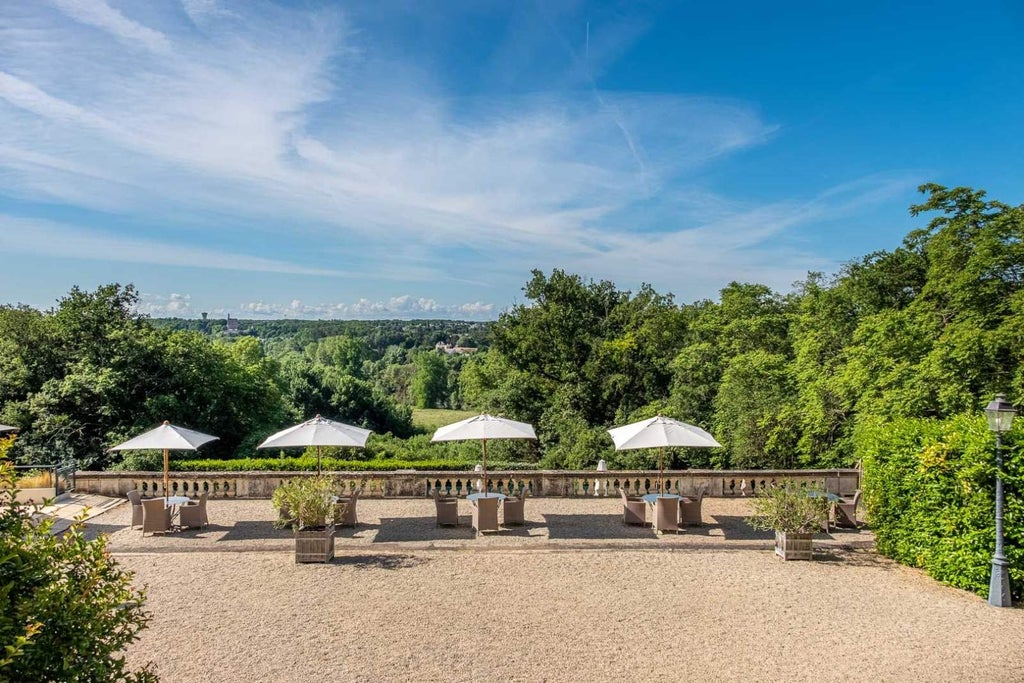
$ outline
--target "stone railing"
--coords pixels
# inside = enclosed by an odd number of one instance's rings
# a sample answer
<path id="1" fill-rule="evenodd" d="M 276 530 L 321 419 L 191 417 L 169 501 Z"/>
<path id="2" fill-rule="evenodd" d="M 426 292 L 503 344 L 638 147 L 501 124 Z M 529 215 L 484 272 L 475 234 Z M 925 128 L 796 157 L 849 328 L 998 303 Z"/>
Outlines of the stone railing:
<path id="1" fill-rule="evenodd" d="M 843 496 L 851 496 L 860 486 L 860 469 L 837 469 L 833 470 L 696 470 L 664 471 L 665 492 L 694 496 L 701 487 L 710 497 L 740 497 L 753 495 L 766 486 L 787 481 L 819 487 Z M 616 496 L 620 487 L 630 494 L 655 493 L 658 489 L 658 471 L 624 471 L 493 471 L 488 473 L 488 491 L 510 493 L 526 489 L 534 496 L 570 497 Z M 462 497 L 483 487 L 479 473 L 468 472 L 412 471 L 385 472 L 328 472 L 338 483 L 339 489 L 347 492 L 359 489 L 362 497 L 425 497 L 437 490 Z M 232 472 L 170 473 L 170 495 L 198 495 L 205 492 L 212 498 L 268 498 L 281 483 L 292 478 L 314 476 L 311 472 Z M 163 472 L 77 472 L 76 489 L 81 492 L 120 497 L 130 490 L 139 489 L 144 496 L 163 495 Z"/>

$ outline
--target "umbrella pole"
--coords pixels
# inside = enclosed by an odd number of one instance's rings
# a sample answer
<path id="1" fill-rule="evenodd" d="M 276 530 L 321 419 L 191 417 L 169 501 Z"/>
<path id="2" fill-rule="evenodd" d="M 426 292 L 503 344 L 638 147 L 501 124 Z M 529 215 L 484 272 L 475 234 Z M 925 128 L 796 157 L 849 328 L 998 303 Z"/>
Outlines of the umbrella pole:
<path id="1" fill-rule="evenodd" d="M 487 440 L 483 438 L 482 442 L 483 458 L 482 462 L 483 484 L 483 491 L 484 497 L 487 497 L 488 492 L 487 479 L 487 461 L 486 463 L 487 451 L 486 446 Z"/>
<path id="2" fill-rule="evenodd" d="M 664 469 L 663 465 L 664 457 L 664 447 L 659 448 L 659 495 L 665 495 L 663 481 L 663 473 Z"/>
<path id="3" fill-rule="evenodd" d="M 322 473 L 321 462 L 321 447 L 319 444 L 317 447 L 317 455 L 318 467 L 317 471 L 319 477 Z"/>
<path id="4" fill-rule="evenodd" d="M 165 502 L 169 495 L 169 456 L 168 449 L 165 448 L 163 451 L 164 463 L 164 482 Z"/>

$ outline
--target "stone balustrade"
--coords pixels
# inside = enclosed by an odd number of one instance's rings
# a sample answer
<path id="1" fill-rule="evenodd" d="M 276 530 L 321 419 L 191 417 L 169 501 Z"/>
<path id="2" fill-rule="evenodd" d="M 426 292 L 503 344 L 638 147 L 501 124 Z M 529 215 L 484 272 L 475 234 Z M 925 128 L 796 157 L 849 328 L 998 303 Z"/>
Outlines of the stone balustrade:
<path id="1" fill-rule="evenodd" d="M 702 487 L 708 497 L 735 497 L 752 496 L 765 487 L 788 480 L 819 487 L 842 496 L 852 496 L 860 486 L 860 469 L 835 469 L 831 470 L 682 470 L 664 471 L 665 492 L 694 496 Z M 509 494 L 526 489 L 534 496 L 571 497 L 616 496 L 620 487 L 633 496 L 658 492 L 658 471 L 578 471 L 488 471 L 488 490 Z M 435 490 L 463 497 L 482 488 L 479 472 L 390 471 L 386 472 L 328 472 L 338 483 L 340 491 L 349 492 L 359 488 L 362 498 L 429 497 Z M 308 472 L 261 472 L 171 472 L 169 494 L 196 496 L 205 492 L 212 498 L 269 498 L 279 485 L 290 478 L 316 476 Z M 76 473 L 76 489 L 80 492 L 119 497 L 136 488 L 145 496 L 163 495 L 163 472 L 85 472 Z"/>

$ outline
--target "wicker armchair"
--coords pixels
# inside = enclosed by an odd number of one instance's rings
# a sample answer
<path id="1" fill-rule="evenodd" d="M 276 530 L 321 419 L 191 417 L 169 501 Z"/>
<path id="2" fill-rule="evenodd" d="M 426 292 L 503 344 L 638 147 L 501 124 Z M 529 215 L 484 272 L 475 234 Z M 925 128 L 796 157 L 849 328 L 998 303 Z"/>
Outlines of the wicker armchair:
<path id="1" fill-rule="evenodd" d="M 472 501 L 473 508 L 472 515 L 472 526 L 479 533 L 494 531 L 495 532 L 499 531 L 498 514 L 498 508 L 499 498 L 482 498 Z"/>
<path id="2" fill-rule="evenodd" d="M 179 523 L 181 527 L 200 527 L 208 526 L 207 507 L 207 502 L 208 494 L 204 493 L 199 496 L 198 502 L 184 505 L 179 508 Z"/>
<path id="3" fill-rule="evenodd" d="M 503 516 L 503 523 L 506 525 L 525 525 L 525 500 L 528 494 L 526 489 L 523 489 L 517 497 L 510 497 L 505 499 L 502 506 Z"/>
<path id="4" fill-rule="evenodd" d="M 679 504 L 680 522 L 683 525 L 702 525 L 702 501 L 705 494 L 705 488 L 699 488 L 696 498 L 683 497 Z"/>
<path id="5" fill-rule="evenodd" d="M 433 494 L 437 520 L 437 526 L 452 525 L 457 526 L 459 522 L 458 515 L 458 500 L 457 498 L 442 494 L 436 489 Z"/>
<path id="6" fill-rule="evenodd" d="M 356 511 L 356 506 L 357 500 L 360 494 L 360 489 L 356 488 L 349 496 L 339 496 L 339 502 L 343 502 L 348 503 L 343 519 L 339 522 L 340 526 L 344 526 L 355 527 L 358 523 Z"/>
<path id="7" fill-rule="evenodd" d="M 154 533 L 164 533 L 170 530 L 171 526 L 171 508 L 166 506 L 163 498 L 155 498 L 141 501 L 143 512 L 143 518 L 142 527 L 143 537 L 147 532 Z"/>
<path id="8" fill-rule="evenodd" d="M 132 507 L 132 515 L 131 528 L 142 525 L 143 523 L 143 511 L 141 495 L 138 490 L 131 490 L 126 493 L 126 496 L 130 502 Z"/>
<path id="9" fill-rule="evenodd" d="M 629 525 L 637 525 L 646 526 L 646 504 L 641 497 L 628 497 L 624 489 L 619 488 L 623 505 L 623 523 Z"/>
<path id="10" fill-rule="evenodd" d="M 679 529 L 679 504 L 676 498 L 657 497 L 655 504 L 655 531 L 659 532 L 672 531 L 678 533 Z"/>
<path id="11" fill-rule="evenodd" d="M 852 500 L 843 500 L 835 504 L 835 523 L 837 527 L 848 527 L 857 528 L 858 524 L 856 516 L 856 511 L 859 501 L 861 495 L 861 491 L 857 489 Z"/>

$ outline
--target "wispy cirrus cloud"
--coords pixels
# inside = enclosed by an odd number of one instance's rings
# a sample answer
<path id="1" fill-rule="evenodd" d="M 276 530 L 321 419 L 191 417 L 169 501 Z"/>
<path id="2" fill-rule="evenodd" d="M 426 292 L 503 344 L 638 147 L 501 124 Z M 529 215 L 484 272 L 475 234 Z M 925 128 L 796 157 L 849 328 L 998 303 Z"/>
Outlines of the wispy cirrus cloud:
<path id="1" fill-rule="evenodd" d="M 314 268 L 278 260 L 212 250 L 198 246 L 186 246 L 164 241 L 136 238 L 35 219 L 24 219 L 0 215 L 0 250 L 6 254 L 29 254 L 76 259 L 109 261 L 191 268 L 338 277 L 347 275 L 343 271 Z"/>
<path id="2" fill-rule="evenodd" d="M 776 241 L 779 235 L 838 207 L 848 193 L 757 205 L 709 190 L 700 173 L 721 160 L 771 141 L 779 129 L 748 102 L 699 95 L 598 90 L 592 76 L 643 33 L 643 20 L 615 20 L 583 57 L 553 25 L 573 8 L 545 5 L 540 31 L 527 32 L 528 49 L 509 41 L 497 48 L 484 76 L 518 87 L 454 89 L 442 74 L 333 3 L 295 9 L 268 3 L 189 0 L 117 5 L 103 0 L 54 0 L 51 4 L 22 2 L 0 5 L 0 193 L 30 207 L 67 206 L 61 220 L 25 223 L 10 211 L 0 225 L 19 233 L 2 236 L 14 251 L 71 259 L 93 259 L 312 276 L 358 275 L 367 301 L 386 302 L 401 282 L 418 281 L 452 301 L 466 289 L 485 289 L 509 297 L 532 267 L 560 267 L 628 282 L 647 280 L 689 296 L 709 293 L 730 279 L 759 279 L 783 287 L 821 259 Z M 852 192 L 867 202 L 905 185 L 904 179 L 875 178 Z M 75 210 L 118 216 L 115 228 L 67 216 Z M 280 256 L 285 243 L 313 244 L 298 261 Z M 356 303 L 333 311 L 359 315 Z"/>

